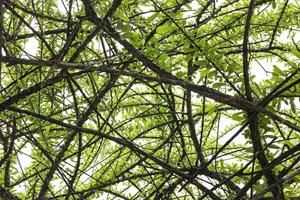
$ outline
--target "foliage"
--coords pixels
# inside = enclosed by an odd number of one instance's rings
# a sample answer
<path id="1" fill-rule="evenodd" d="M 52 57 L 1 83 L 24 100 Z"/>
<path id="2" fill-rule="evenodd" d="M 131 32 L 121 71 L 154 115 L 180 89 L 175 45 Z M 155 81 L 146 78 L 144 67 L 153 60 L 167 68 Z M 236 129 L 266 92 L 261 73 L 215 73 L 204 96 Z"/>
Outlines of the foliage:
<path id="1" fill-rule="evenodd" d="M 134 0 L 0 0 L 0 7 L 0 91 L 0 198 L 7 199 L 194 199 L 292 199 L 299 195 L 300 107 L 299 42 L 300 18 L 300 6 L 298 1 L 279 0 Z"/>

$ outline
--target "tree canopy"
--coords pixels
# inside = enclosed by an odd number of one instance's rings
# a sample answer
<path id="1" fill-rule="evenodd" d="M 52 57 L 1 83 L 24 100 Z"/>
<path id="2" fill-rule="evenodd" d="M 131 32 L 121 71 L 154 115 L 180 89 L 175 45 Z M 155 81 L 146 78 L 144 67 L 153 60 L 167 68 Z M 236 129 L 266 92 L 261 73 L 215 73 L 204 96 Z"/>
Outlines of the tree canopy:
<path id="1" fill-rule="evenodd" d="M 300 156 L 300 89 L 299 58 L 300 5 L 298 0 L 25 0 L 0 0 L 0 198 L 12 200 L 25 199 L 203 199 L 295 199 L 300 193 Z"/>

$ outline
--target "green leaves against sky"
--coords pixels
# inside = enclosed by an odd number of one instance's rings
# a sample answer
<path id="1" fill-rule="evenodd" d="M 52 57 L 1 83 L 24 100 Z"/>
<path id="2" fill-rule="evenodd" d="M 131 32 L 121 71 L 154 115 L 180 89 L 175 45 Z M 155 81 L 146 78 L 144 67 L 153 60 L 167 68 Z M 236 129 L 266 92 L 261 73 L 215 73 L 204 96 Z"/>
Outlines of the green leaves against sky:
<path id="1" fill-rule="evenodd" d="M 0 199 L 165 199 L 295 199 L 300 194 L 299 179 L 300 90 L 299 59 L 300 55 L 299 16 L 299 1 L 277 0 L 86 0 L 4 0 L 0 2 L 0 75 Z"/>

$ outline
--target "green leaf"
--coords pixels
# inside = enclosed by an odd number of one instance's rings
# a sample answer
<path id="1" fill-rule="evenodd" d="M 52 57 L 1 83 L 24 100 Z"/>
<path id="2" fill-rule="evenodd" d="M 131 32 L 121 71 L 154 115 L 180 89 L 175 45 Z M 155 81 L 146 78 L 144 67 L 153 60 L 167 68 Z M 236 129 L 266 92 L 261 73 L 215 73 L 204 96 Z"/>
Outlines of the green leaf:
<path id="1" fill-rule="evenodd" d="M 233 120 L 237 121 L 241 121 L 245 119 L 245 117 L 244 117 L 242 112 L 237 112 L 239 113 L 234 113 L 234 114 L 230 116 Z"/>
<path id="2" fill-rule="evenodd" d="M 274 135 L 273 135 L 265 134 L 267 135 L 262 135 L 266 138 L 270 138 L 273 139 L 278 137 Z"/>
<path id="3" fill-rule="evenodd" d="M 214 83 L 212 87 L 217 89 L 220 88 L 220 87 L 226 85 L 224 83 L 218 82 L 220 83 L 216 82 L 218 83 Z"/>
<path id="4" fill-rule="evenodd" d="M 275 74 L 280 75 L 284 74 L 284 73 L 277 65 L 273 65 L 274 73 L 277 73 Z"/>
<path id="5" fill-rule="evenodd" d="M 276 4 L 275 0 L 274 0 L 270 3 L 272 4 L 272 8 L 275 9 L 276 8 Z"/>
<path id="6" fill-rule="evenodd" d="M 130 21 L 130 19 L 122 12 L 118 10 L 117 10 L 114 15 L 124 21 Z"/>
<path id="7" fill-rule="evenodd" d="M 280 149 L 280 147 L 278 145 L 272 144 L 268 147 L 274 149 Z"/>
<path id="8" fill-rule="evenodd" d="M 283 142 L 289 146 L 289 147 L 293 147 L 294 145 L 290 140 L 286 140 Z"/>
<path id="9" fill-rule="evenodd" d="M 120 21 L 117 23 L 117 28 L 124 31 L 125 32 L 127 32 L 131 30 L 131 27 L 129 23 L 125 23 Z"/>
<path id="10" fill-rule="evenodd" d="M 298 58 L 300 59 L 300 52 L 298 51 L 294 51 L 296 50 L 292 51 L 291 51 L 293 55 L 294 55 Z"/>
<path id="11" fill-rule="evenodd" d="M 216 110 L 216 107 L 214 106 L 210 108 L 208 112 L 208 115 L 212 115 Z"/>
<path id="12" fill-rule="evenodd" d="M 166 61 L 169 57 L 169 55 L 167 54 L 161 54 L 158 59 L 158 60 L 162 62 Z"/>
<path id="13" fill-rule="evenodd" d="M 46 126 L 45 131 L 45 135 L 48 136 L 49 134 L 50 126 Z"/>
<path id="14" fill-rule="evenodd" d="M 157 26 L 156 32 L 161 35 L 164 35 L 169 33 L 173 31 L 173 29 L 169 24 L 165 24 L 163 25 L 162 25 L 158 27 Z"/>
<path id="15" fill-rule="evenodd" d="M 296 107 L 294 101 L 294 99 L 290 98 L 289 101 L 290 101 L 291 109 L 292 113 L 296 114 Z"/>
<path id="16" fill-rule="evenodd" d="M 147 18 L 147 23 L 149 24 L 153 23 L 153 20 L 157 17 L 159 16 L 159 12 L 156 12 L 156 13 Z"/>
<path id="17" fill-rule="evenodd" d="M 176 73 L 176 76 L 180 78 L 181 78 L 186 75 L 186 73 L 182 71 L 180 71 Z"/>

